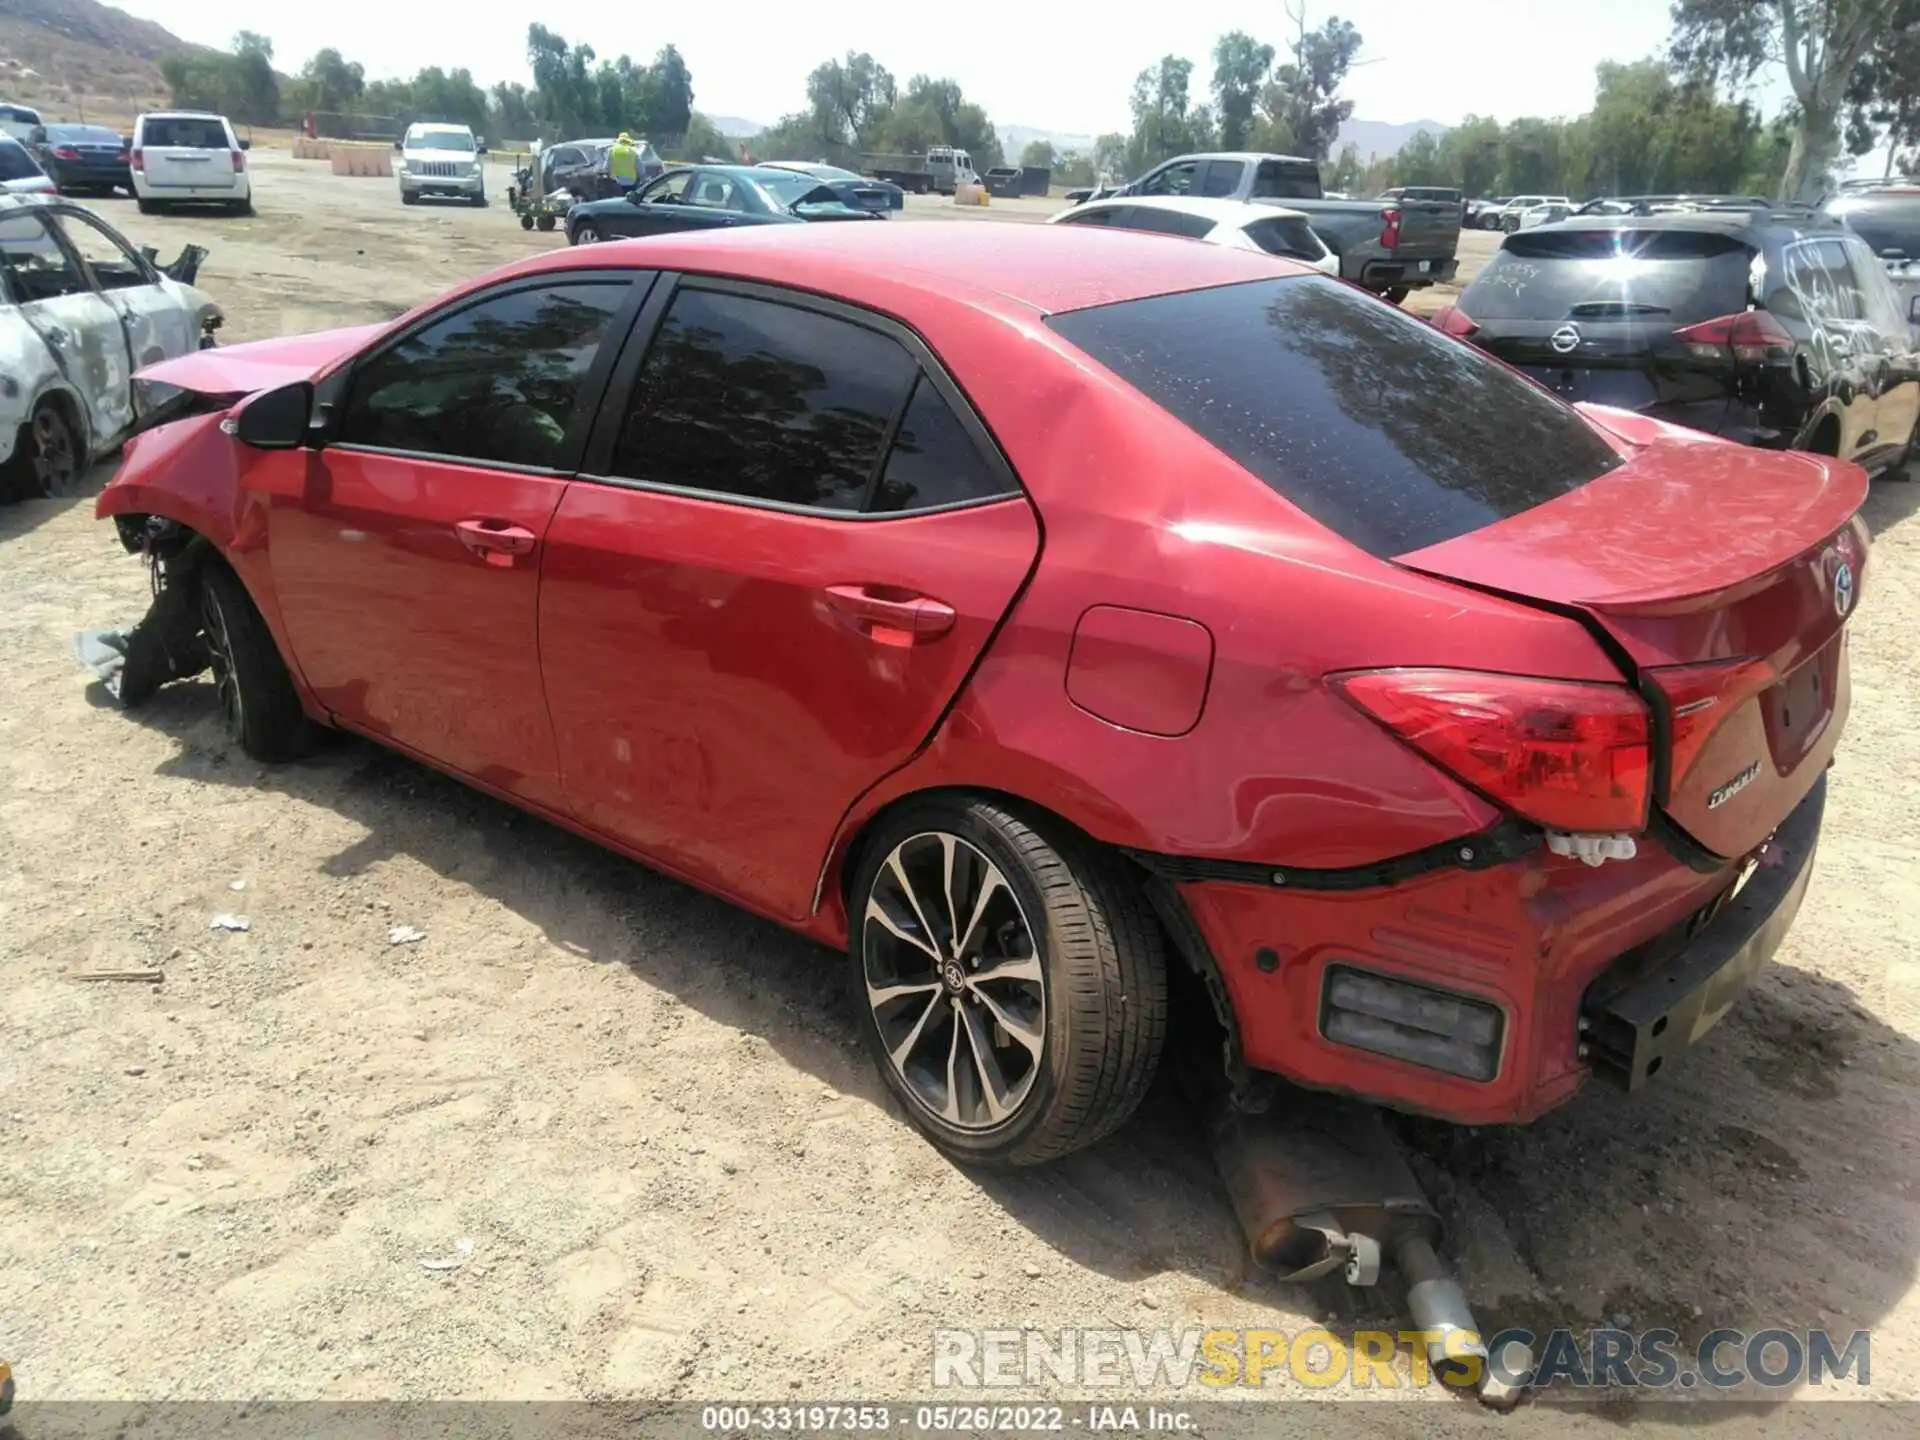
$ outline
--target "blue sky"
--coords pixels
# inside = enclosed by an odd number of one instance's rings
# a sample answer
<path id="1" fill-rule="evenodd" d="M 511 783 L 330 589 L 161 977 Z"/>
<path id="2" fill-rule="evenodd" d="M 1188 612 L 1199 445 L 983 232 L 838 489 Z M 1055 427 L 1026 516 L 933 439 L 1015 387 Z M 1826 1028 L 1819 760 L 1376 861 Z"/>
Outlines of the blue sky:
<path id="1" fill-rule="evenodd" d="M 916 71 L 953 75 L 996 121 L 1082 134 L 1125 128 L 1131 77 L 1164 52 L 1183 53 L 1196 61 L 1196 79 L 1209 74 L 1211 42 L 1221 32 L 1242 28 L 1279 47 L 1288 21 L 1275 0 L 1207 0 L 1139 9 L 981 0 L 962 8 L 891 0 L 842 0 L 831 6 L 749 3 L 663 7 L 576 0 L 544 23 L 610 57 L 624 51 L 640 59 L 671 40 L 688 60 L 701 110 L 768 123 L 803 104 L 805 75 L 818 61 L 851 48 L 871 52 L 903 80 Z M 1579 113 L 1591 104 L 1594 65 L 1601 59 L 1636 59 L 1659 51 L 1667 31 L 1667 0 L 1347 0 L 1338 6 L 1311 4 L 1310 24 L 1337 13 L 1357 23 L 1368 43 L 1347 87 L 1360 118 L 1397 123 L 1428 119 L 1451 124 L 1467 113 L 1558 115 Z M 332 43 L 367 66 L 370 77 L 410 74 L 424 64 L 469 68 L 482 83 L 528 78 L 524 54 L 526 15 L 462 6 L 377 4 L 370 0 L 264 7 L 252 0 L 119 0 L 123 7 L 192 40 L 223 46 L 240 27 L 266 30 L 282 69 L 294 70 L 316 49 Z"/>

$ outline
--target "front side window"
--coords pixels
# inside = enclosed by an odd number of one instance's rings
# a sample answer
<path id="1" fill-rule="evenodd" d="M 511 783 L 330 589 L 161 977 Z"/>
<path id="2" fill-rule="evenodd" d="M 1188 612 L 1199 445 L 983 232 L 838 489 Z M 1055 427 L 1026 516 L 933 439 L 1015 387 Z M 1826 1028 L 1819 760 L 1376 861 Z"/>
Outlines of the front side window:
<path id="1" fill-rule="evenodd" d="M 80 257 L 101 289 L 128 289 L 155 283 L 155 278 L 134 252 L 97 222 L 84 215 L 65 213 L 56 222 Z"/>
<path id="2" fill-rule="evenodd" d="M 916 377 L 916 362 L 899 343 L 859 324 L 771 300 L 685 288 L 674 297 L 648 352 L 617 444 L 612 472 L 616 477 L 792 505 L 843 511 L 861 510 L 892 422 Z"/>
<path id="3" fill-rule="evenodd" d="M 629 289 L 625 282 L 567 284 L 518 290 L 493 297 L 419 329 L 356 370 L 336 443 L 410 452 L 488 464 L 554 468 L 562 465 L 582 382 Z"/>
<path id="4" fill-rule="evenodd" d="M 683 200 L 693 177 L 693 171 L 681 170 L 666 175 L 642 192 L 642 199 L 648 203 L 675 203 Z"/>
<path id="5" fill-rule="evenodd" d="M 1196 162 L 1183 162 L 1166 167 L 1151 176 L 1142 184 L 1138 193 L 1145 195 L 1185 195 L 1191 192 L 1198 167 Z"/>
<path id="6" fill-rule="evenodd" d="M 66 250 L 33 213 L 0 216 L 0 270 L 14 299 L 21 304 L 50 300 L 72 295 L 91 293 L 91 286 Z"/>
<path id="7" fill-rule="evenodd" d="M 1202 195 L 1208 197 L 1230 197 L 1239 186 L 1245 163 L 1237 161 L 1213 161 L 1208 166 L 1203 180 Z"/>
<path id="8" fill-rule="evenodd" d="M 1401 555 L 1467 533 L 1570 492 L 1622 463 L 1619 454 L 1578 413 L 1495 361 L 1386 303 L 1319 275 L 1298 275 L 1124 302 L 1054 315 L 1049 325 L 1317 521 L 1377 556 Z"/>
<path id="9" fill-rule="evenodd" d="M 1317 168 L 1311 165 L 1287 164 L 1277 161 L 1262 161 L 1257 168 L 1252 193 L 1253 199 L 1319 199 L 1322 193 Z"/>

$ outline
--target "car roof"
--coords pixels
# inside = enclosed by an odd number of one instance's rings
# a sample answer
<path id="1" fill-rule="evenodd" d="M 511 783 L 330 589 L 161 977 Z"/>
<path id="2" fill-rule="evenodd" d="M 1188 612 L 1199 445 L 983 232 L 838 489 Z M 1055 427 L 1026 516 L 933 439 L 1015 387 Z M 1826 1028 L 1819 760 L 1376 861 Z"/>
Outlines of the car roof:
<path id="1" fill-rule="evenodd" d="M 414 122 L 408 125 L 408 131 L 466 133 L 472 133 L 471 127 L 464 124 L 445 122 Z"/>
<path id="2" fill-rule="evenodd" d="M 1210 197 L 1168 196 L 1122 196 L 1090 201 L 1062 214 L 1072 214 L 1091 211 L 1141 207 L 1189 214 L 1214 220 L 1216 224 L 1240 225 L 1256 219 L 1273 218 L 1308 218 L 1304 212 L 1280 206 Z"/>
<path id="3" fill-rule="evenodd" d="M 1315 273 L 1311 267 L 1253 251 L 1204 244 L 1170 245 L 1162 236 L 1131 231 L 1041 224 L 830 225 L 760 226 L 705 232 L 676 232 L 557 251 L 529 259 L 494 275 L 622 266 L 720 275 L 806 289 L 898 314 L 897 301 L 963 306 L 978 311 L 1005 311 L 1009 306 L 1043 315 L 1246 281 Z"/>
<path id="4" fill-rule="evenodd" d="M 206 119 L 223 121 L 227 118 L 222 113 L 204 110 L 158 110 L 141 113 L 137 118 L 137 123 L 153 119 Z"/>
<path id="5" fill-rule="evenodd" d="M 1316 163 L 1309 158 L 1272 152 L 1234 151 L 1207 151 L 1179 155 L 1162 164 L 1167 164 L 1190 160 L 1236 160 L 1246 162 L 1255 162 L 1269 160 L 1279 160 L 1311 165 Z M 1163 167 L 1154 165 L 1154 170 Z"/>

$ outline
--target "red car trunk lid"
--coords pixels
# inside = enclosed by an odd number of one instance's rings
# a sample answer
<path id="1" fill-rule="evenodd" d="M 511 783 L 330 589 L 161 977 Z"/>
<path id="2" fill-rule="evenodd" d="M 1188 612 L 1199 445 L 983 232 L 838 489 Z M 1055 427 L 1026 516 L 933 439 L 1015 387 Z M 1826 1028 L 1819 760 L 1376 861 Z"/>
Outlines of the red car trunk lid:
<path id="1" fill-rule="evenodd" d="M 1857 513 L 1868 491 L 1864 471 L 1838 459 L 1754 451 L 1597 407 L 1589 414 L 1621 439 L 1627 462 L 1584 487 L 1478 531 L 1396 558 L 1413 569 L 1589 616 L 1611 638 L 1660 716 L 1656 803 L 1703 847 L 1724 856 L 1740 856 L 1764 841 L 1809 791 L 1832 756 L 1849 703 L 1844 626 L 1861 593 L 1869 540 Z"/>

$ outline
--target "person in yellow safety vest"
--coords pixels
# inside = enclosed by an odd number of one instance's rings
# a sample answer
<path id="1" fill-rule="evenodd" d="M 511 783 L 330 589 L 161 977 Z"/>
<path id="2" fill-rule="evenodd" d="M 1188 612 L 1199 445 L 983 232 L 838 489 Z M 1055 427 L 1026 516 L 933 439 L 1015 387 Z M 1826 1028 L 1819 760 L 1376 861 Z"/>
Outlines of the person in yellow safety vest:
<path id="1" fill-rule="evenodd" d="M 632 190 L 639 181 L 639 152 L 628 132 L 622 132 L 608 151 L 608 174 L 623 195 Z"/>

